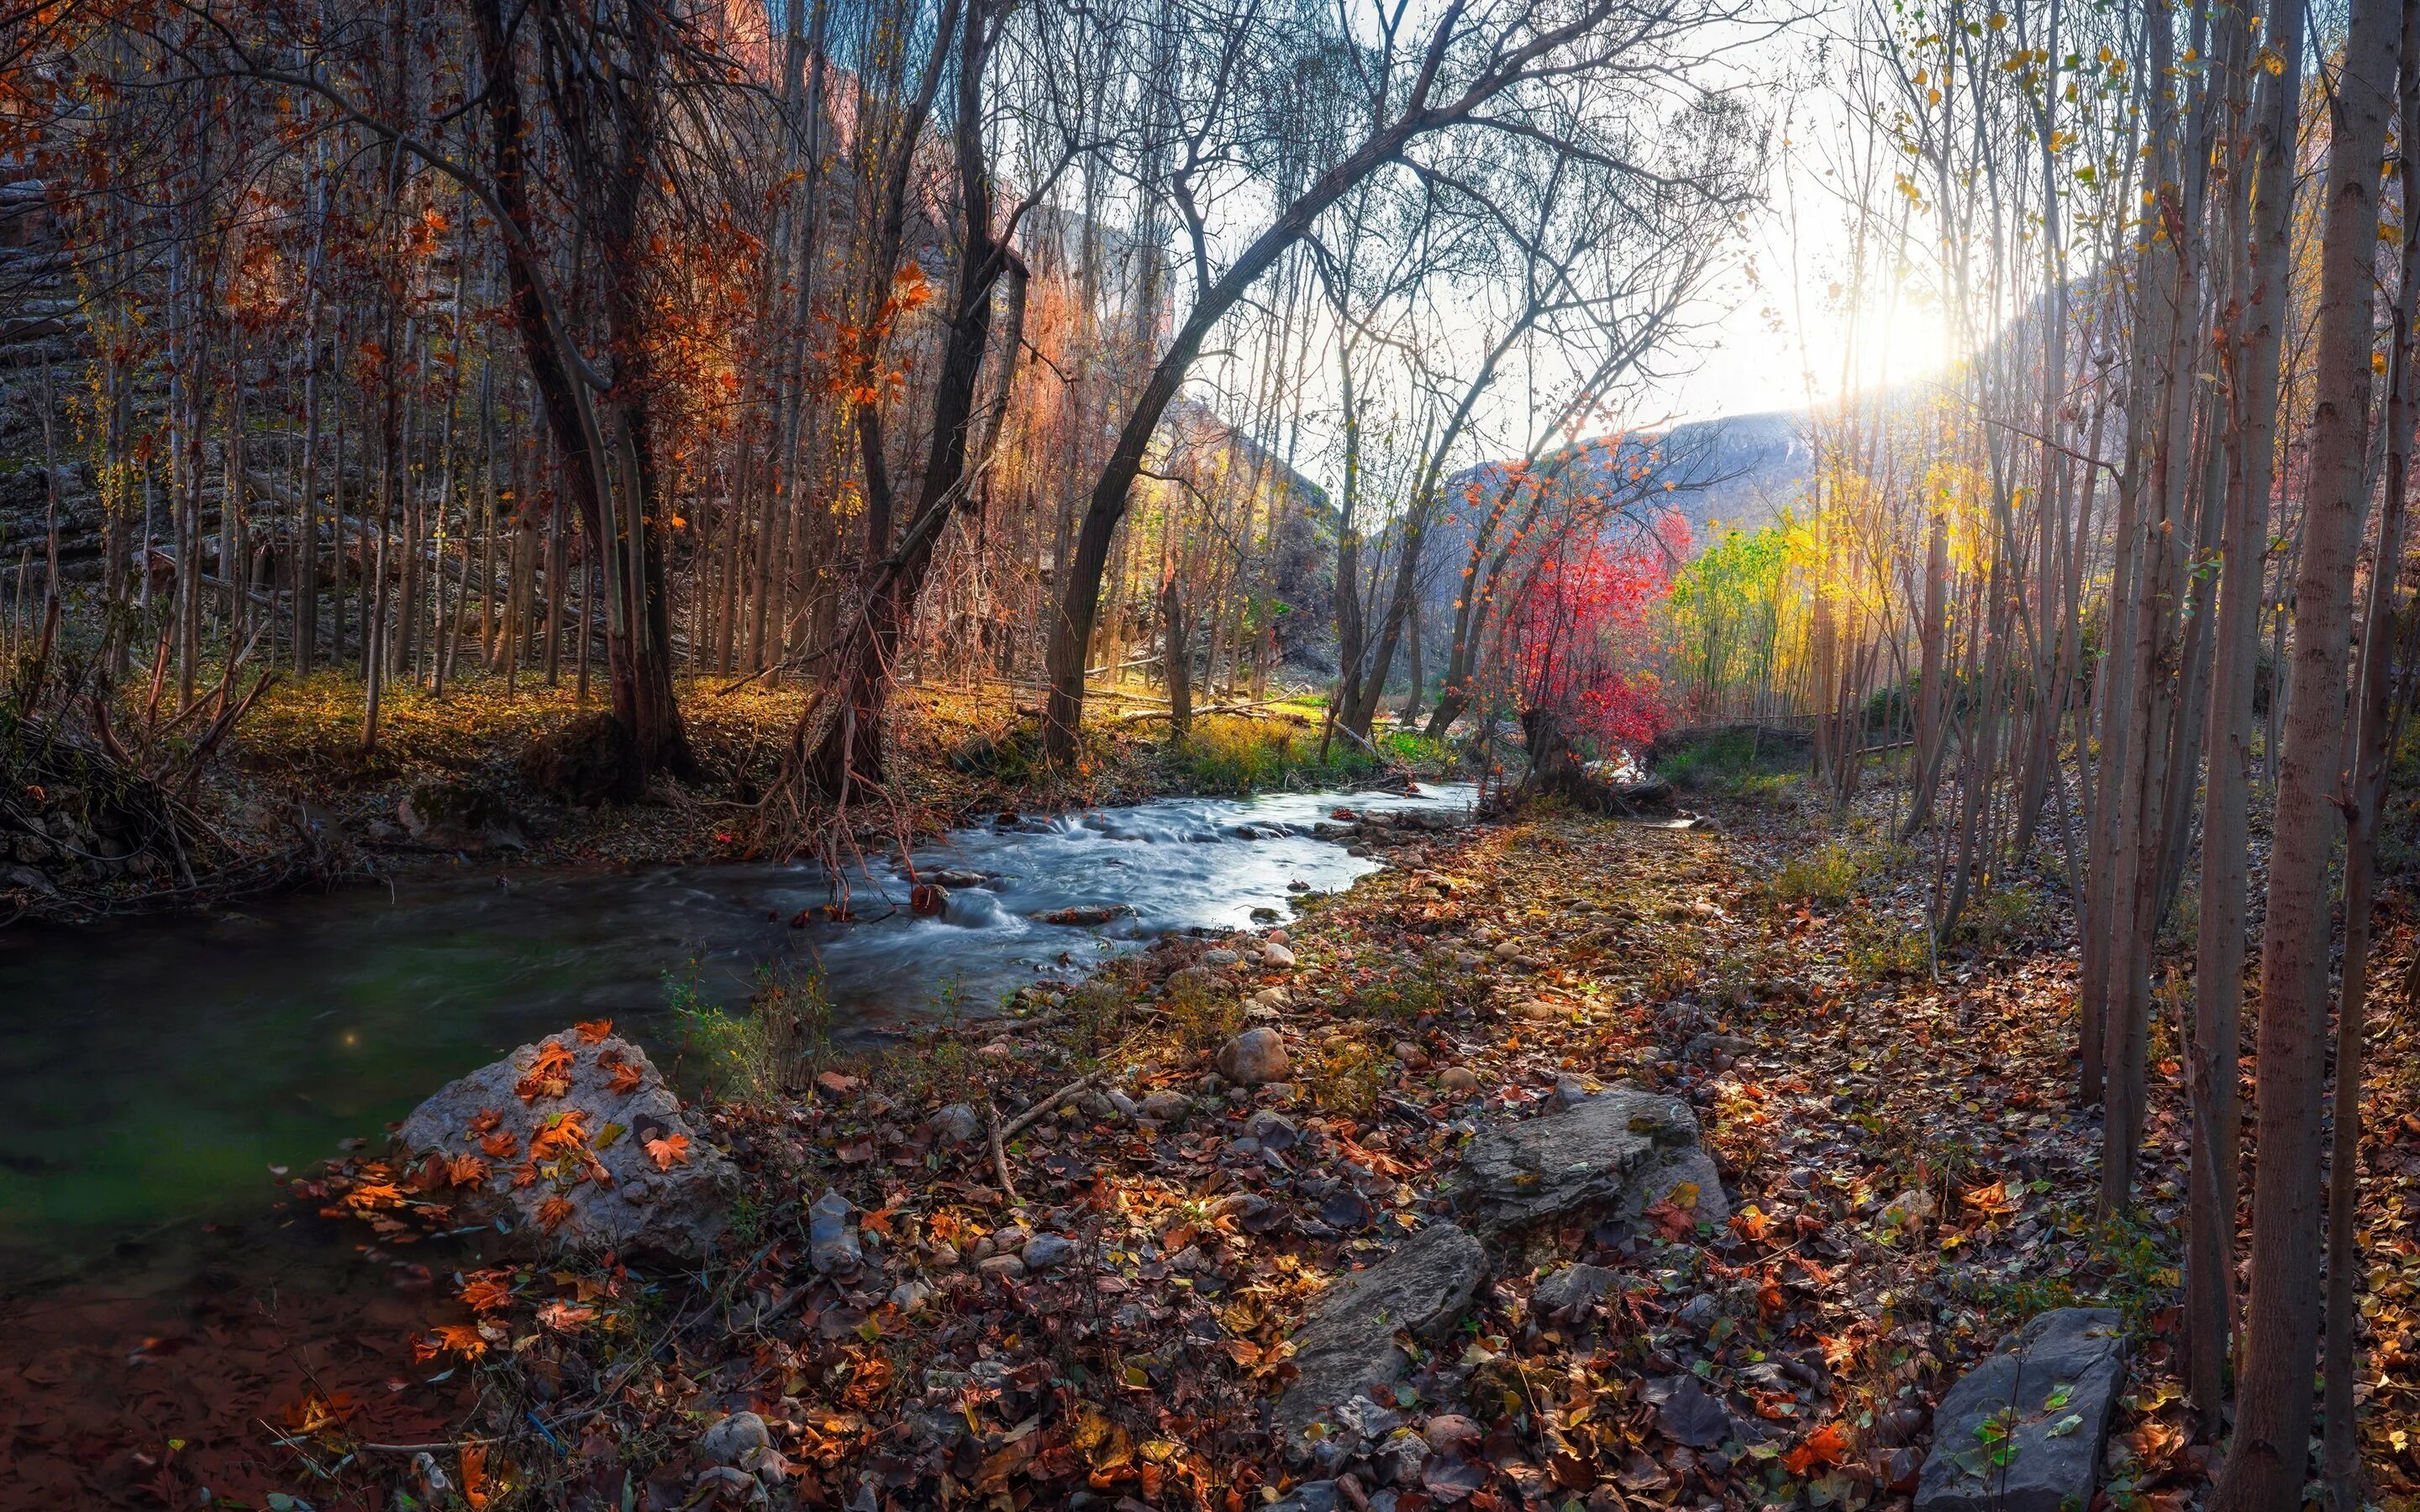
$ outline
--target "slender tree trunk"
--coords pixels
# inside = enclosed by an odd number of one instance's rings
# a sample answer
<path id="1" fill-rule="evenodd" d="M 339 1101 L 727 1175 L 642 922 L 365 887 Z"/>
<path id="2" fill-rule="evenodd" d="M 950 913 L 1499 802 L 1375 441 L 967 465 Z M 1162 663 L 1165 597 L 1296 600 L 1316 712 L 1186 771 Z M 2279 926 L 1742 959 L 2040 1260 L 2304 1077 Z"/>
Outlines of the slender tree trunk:
<path id="1" fill-rule="evenodd" d="M 2253 699 L 2262 607 L 2287 282 L 2303 30 L 2300 5 L 2279 7 L 2270 42 L 2282 58 L 2279 73 L 2266 80 L 2254 135 L 2256 172 L 2249 217 L 2251 255 L 2237 366 L 2229 385 L 2230 433 L 2209 729 L 2191 1075 L 2194 1130 L 2189 1150 L 2185 1328 L 2189 1390 L 2204 1433 L 2214 1439 L 2219 1431 L 2236 1318 L 2234 1285 L 2240 1174 L 2240 1029 L 2248 908 L 2248 817 Z"/>
<path id="2" fill-rule="evenodd" d="M 2367 488 L 2364 464 L 2371 385 L 2373 272 L 2384 139 L 2399 41 L 2401 7 L 2391 0 L 2351 0 L 2347 47 L 2334 91 L 2314 374 L 2316 396 L 2303 548 L 2296 579 L 2289 709 L 2271 852 L 2258 1026 L 2257 1142 L 2245 1363 L 2235 1434 L 2211 1502 L 2214 1512 L 2290 1512 L 2305 1479 L 2319 1319 L 2320 1100 L 2326 1069 L 2330 927 L 2328 868 L 2338 824 L 2353 566 Z"/>

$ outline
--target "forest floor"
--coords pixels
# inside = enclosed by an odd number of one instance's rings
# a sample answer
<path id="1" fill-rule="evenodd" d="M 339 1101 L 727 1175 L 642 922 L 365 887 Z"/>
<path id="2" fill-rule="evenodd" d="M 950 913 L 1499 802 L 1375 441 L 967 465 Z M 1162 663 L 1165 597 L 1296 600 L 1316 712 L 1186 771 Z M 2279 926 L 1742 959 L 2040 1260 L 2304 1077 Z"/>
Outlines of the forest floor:
<path id="1" fill-rule="evenodd" d="M 441 1196 L 397 1190 L 384 1166 L 349 1157 L 295 1195 L 376 1211 L 365 1255 L 432 1296 L 385 1393 L 446 1393 L 459 1417 L 423 1458 L 368 1448 L 375 1396 L 265 1376 L 189 1421 L 169 1407 L 206 1396 L 209 1350 L 159 1350 L 111 1448 L 51 1490 L 186 1497 L 201 1483 L 253 1504 L 395 1505 L 657 1507 L 710 1504 L 1254 1507 L 1292 1494 L 1306 1473 L 1271 1440 L 1267 1405 L 1290 1373 L 1288 1335 L 1323 1287 L 1434 1219 L 1469 1131 L 1554 1109 L 1559 1082 L 1631 1084 L 1688 1100 L 1718 1161 L 1732 1216 L 1718 1228 L 1664 1204 L 1640 1222 L 1553 1231 L 1493 1260 L 1470 1314 L 1392 1404 L 1420 1443 L 1296 1499 L 1352 1507 L 1905 1506 L 1940 1392 L 2026 1315 L 2077 1300 L 2120 1308 L 2135 1345 L 2099 1505 L 2121 1509 L 2195 1505 L 2213 1460 L 2187 1429 L 2174 1348 L 2184 1119 L 2169 1076 L 2155 1077 L 2140 1215 L 2114 1225 L 2094 1217 L 2098 1122 L 2075 1108 L 2072 924 L 2054 878 L 2012 880 L 1978 910 L 1978 927 L 1936 964 L 1906 925 L 1921 896 L 1921 859 L 1885 843 L 1882 806 L 1838 820 L 1781 784 L 1699 833 L 1541 810 L 1449 836 L 1401 835 L 1384 870 L 1289 921 L 1290 965 L 1175 973 L 1266 936 L 1166 940 L 1070 994 L 1026 994 L 1003 1018 L 941 1024 L 875 1059 L 827 1053 L 784 1092 L 742 1063 L 706 1124 L 740 1165 L 747 1191 L 724 1261 L 686 1276 L 593 1263 L 492 1263 L 408 1241 L 442 1221 Z M 2420 1045 L 2401 1012 L 2381 1025 L 2367 1136 L 2366 1461 L 2382 1505 L 2420 1506 Z M 1290 1080 L 1247 1090 L 1206 1080 L 1215 1050 L 1249 1021 L 1242 994 L 1280 990 Z M 1001 1150 L 942 1140 L 935 1122 L 951 1104 L 1033 1107 L 1088 1072 L 1104 1078 Z M 832 1189 L 858 1207 L 864 1268 L 828 1275 L 814 1266 L 805 1208 Z M 1602 1303 L 1551 1317 L 1529 1305 L 1539 1279 L 1575 1260 L 1613 1273 Z M 1069 1259 L 1030 1274 L 968 1263 L 1016 1229 L 1072 1241 Z M 1652 1393 L 1690 1373 L 1741 1430 L 1709 1445 Z M 1094 1093 L 1179 1093 L 1188 1115 L 1141 1123 Z M 0 1383 L 18 1452 L 45 1442 L 22 1381 Z M 771 1442 L 734 1470 L 725 1414 L 760 1413 Z M 358 1348 L 400 1362 L 406 1340 L 363 1326 Z M 2399 966 L 2412 921 L 2398 914 L 2381 933 Z"/>

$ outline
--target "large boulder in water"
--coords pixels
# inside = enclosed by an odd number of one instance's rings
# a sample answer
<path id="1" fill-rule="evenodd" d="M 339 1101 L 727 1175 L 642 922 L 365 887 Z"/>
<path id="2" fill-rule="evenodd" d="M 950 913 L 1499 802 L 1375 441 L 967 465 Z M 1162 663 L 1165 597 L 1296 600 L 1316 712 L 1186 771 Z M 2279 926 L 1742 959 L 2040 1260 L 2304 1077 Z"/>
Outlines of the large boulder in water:
<path id="1" fill-rule="evenodd" d="M 604 1250 L 694 1258 L 708 1251 L 726 1225 L 738 1180 L 729 1160 L 704 1140 L 642 1048 L 596 1026 L 551 1035 L 451 1083 L 422 1103 L 399 1130 L 396 1141 L 434 1181 L 442 1180 L 471 1214 L 503 1216 L 520 1233 L 562 1249 Z"/>

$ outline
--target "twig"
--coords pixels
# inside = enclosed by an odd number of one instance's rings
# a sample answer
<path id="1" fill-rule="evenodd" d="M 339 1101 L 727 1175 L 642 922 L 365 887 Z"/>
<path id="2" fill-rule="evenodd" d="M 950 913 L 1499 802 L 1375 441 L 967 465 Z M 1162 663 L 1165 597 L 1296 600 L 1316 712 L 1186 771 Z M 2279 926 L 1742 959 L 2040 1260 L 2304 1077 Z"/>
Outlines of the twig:
<path id="1" fill-rule="evenodd" d="M 1009 1207 L 1016 1208 L 1023 1206 L 1014 1187 L 1005 1153 L 1002 1132 L 995 1105 L 986 1098 L 985 1110 L 988 1132 L 989 1148 L 995 1170 Z"/>
<path id="2" fill-rule="evenodd" d="M 1069 1098 L 1102 1080 L 1109 1072 L 1106 1065 L 1067 1085 L 1049 1096 L 1035 1103 L 1004 1126 L 997 1129 L 994 1142 L 996 1151 L 1001 1140 L 1014 1137 L 1066 1102 Z"/>

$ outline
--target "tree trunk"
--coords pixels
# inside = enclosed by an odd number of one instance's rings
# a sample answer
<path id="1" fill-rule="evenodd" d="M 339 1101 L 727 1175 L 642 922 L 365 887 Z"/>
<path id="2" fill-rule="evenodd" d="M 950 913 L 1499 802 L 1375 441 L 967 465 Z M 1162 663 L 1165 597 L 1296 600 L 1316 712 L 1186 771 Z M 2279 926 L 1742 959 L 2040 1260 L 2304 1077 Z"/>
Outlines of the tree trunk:
<path id="1" fill-rule="evenodd" d="M 2325 1072 L 2330 951 L 2329 863 L 2337 826 L 2353 569 L 2367 487 L 2364 466 L 2371 380 L 2373 271 L 2384 138 L 2399 37 L 2399 6 L 2389 0 L 2351 0 L 2347 47 L 2335 91 L 2322 245 L 2304 536 L 2295 588 L 2293 662 L 2270 865 L 2258 1022 L 2257 1164 L 2255 1184 L 2247 1339 L 2236 1432 L 2211 1500 L 2212 1512 L 2284 1512 L 2297 1505 L 2306 1473 L 2319 1314 L 2320 1099 Z"/>

